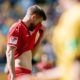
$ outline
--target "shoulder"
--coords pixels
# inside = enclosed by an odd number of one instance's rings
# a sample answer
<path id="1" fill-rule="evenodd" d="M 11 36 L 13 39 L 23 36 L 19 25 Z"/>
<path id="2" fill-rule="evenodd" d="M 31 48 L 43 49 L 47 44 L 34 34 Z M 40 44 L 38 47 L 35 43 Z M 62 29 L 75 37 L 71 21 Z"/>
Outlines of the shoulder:
<path id="1" fill-rule="evenodd" d="M 9 30 L 9 32 L 15 31 L 19 32 L 19 30 L 23 28 L 22 25 L 21 21 L 18 21 L 13 24 L 11 26 Z"/>

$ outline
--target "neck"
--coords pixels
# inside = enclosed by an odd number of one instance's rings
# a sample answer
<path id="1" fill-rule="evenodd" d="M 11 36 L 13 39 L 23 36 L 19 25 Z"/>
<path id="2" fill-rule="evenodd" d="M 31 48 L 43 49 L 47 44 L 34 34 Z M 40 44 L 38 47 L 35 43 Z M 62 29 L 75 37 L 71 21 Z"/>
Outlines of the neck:
<path id="1" fill-rule="evenodd" d="M 30 23 L 29 15 L 28 17 L 27 15 L 21 20 L 27 25 L 25 26 L 29 27 Z"/>

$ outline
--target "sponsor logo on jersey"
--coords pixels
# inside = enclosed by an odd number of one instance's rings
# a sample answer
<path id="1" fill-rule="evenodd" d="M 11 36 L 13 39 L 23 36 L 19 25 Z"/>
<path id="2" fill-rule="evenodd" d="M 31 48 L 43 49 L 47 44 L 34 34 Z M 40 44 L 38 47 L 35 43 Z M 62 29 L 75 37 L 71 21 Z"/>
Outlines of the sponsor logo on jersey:
<path id="1" fill-rule="evenodd" d="M 18 37 L 12 36 L 11 35 L 9 43 L 13 44 L 17 44 L 18 40 Z"/>

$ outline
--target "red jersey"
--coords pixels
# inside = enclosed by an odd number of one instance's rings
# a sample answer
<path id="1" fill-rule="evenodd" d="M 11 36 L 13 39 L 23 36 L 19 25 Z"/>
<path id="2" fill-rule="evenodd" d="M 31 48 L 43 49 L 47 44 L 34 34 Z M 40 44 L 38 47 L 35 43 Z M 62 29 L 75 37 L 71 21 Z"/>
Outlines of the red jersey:
<path id="1" fill-rule="evenodd" d="M 8 45 L 11 46 L 15 46 L 17 48 L 14 54 L 14 58 L 16 58 L 20 56 L 23 52 L 30 50 L 32 50 L 35 44 L 36 33 L 38 32 L 42 25 L 40 22 L 37 26 L 36 24 L 36 26 L 32 33 L 30 34 L 28 27 L 21 21 L 21 20 L 13 24 L 8 34 Z"/>

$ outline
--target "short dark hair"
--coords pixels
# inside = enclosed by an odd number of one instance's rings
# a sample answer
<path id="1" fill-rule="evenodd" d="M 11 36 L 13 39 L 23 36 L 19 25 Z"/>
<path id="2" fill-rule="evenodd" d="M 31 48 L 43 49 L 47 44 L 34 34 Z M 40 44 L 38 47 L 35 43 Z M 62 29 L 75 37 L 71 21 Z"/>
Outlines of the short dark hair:
<path id="1" fill-rule="evenodd" d="M 43 20 L 46 20 L 47 18 L 47 17 L 44 11 L 41 7 L 37 5 L 34 5 L 32 6 L 27 9 L 27 13 L 31 14 L 35 14 L 41 17 L 43 17 Z"/>

